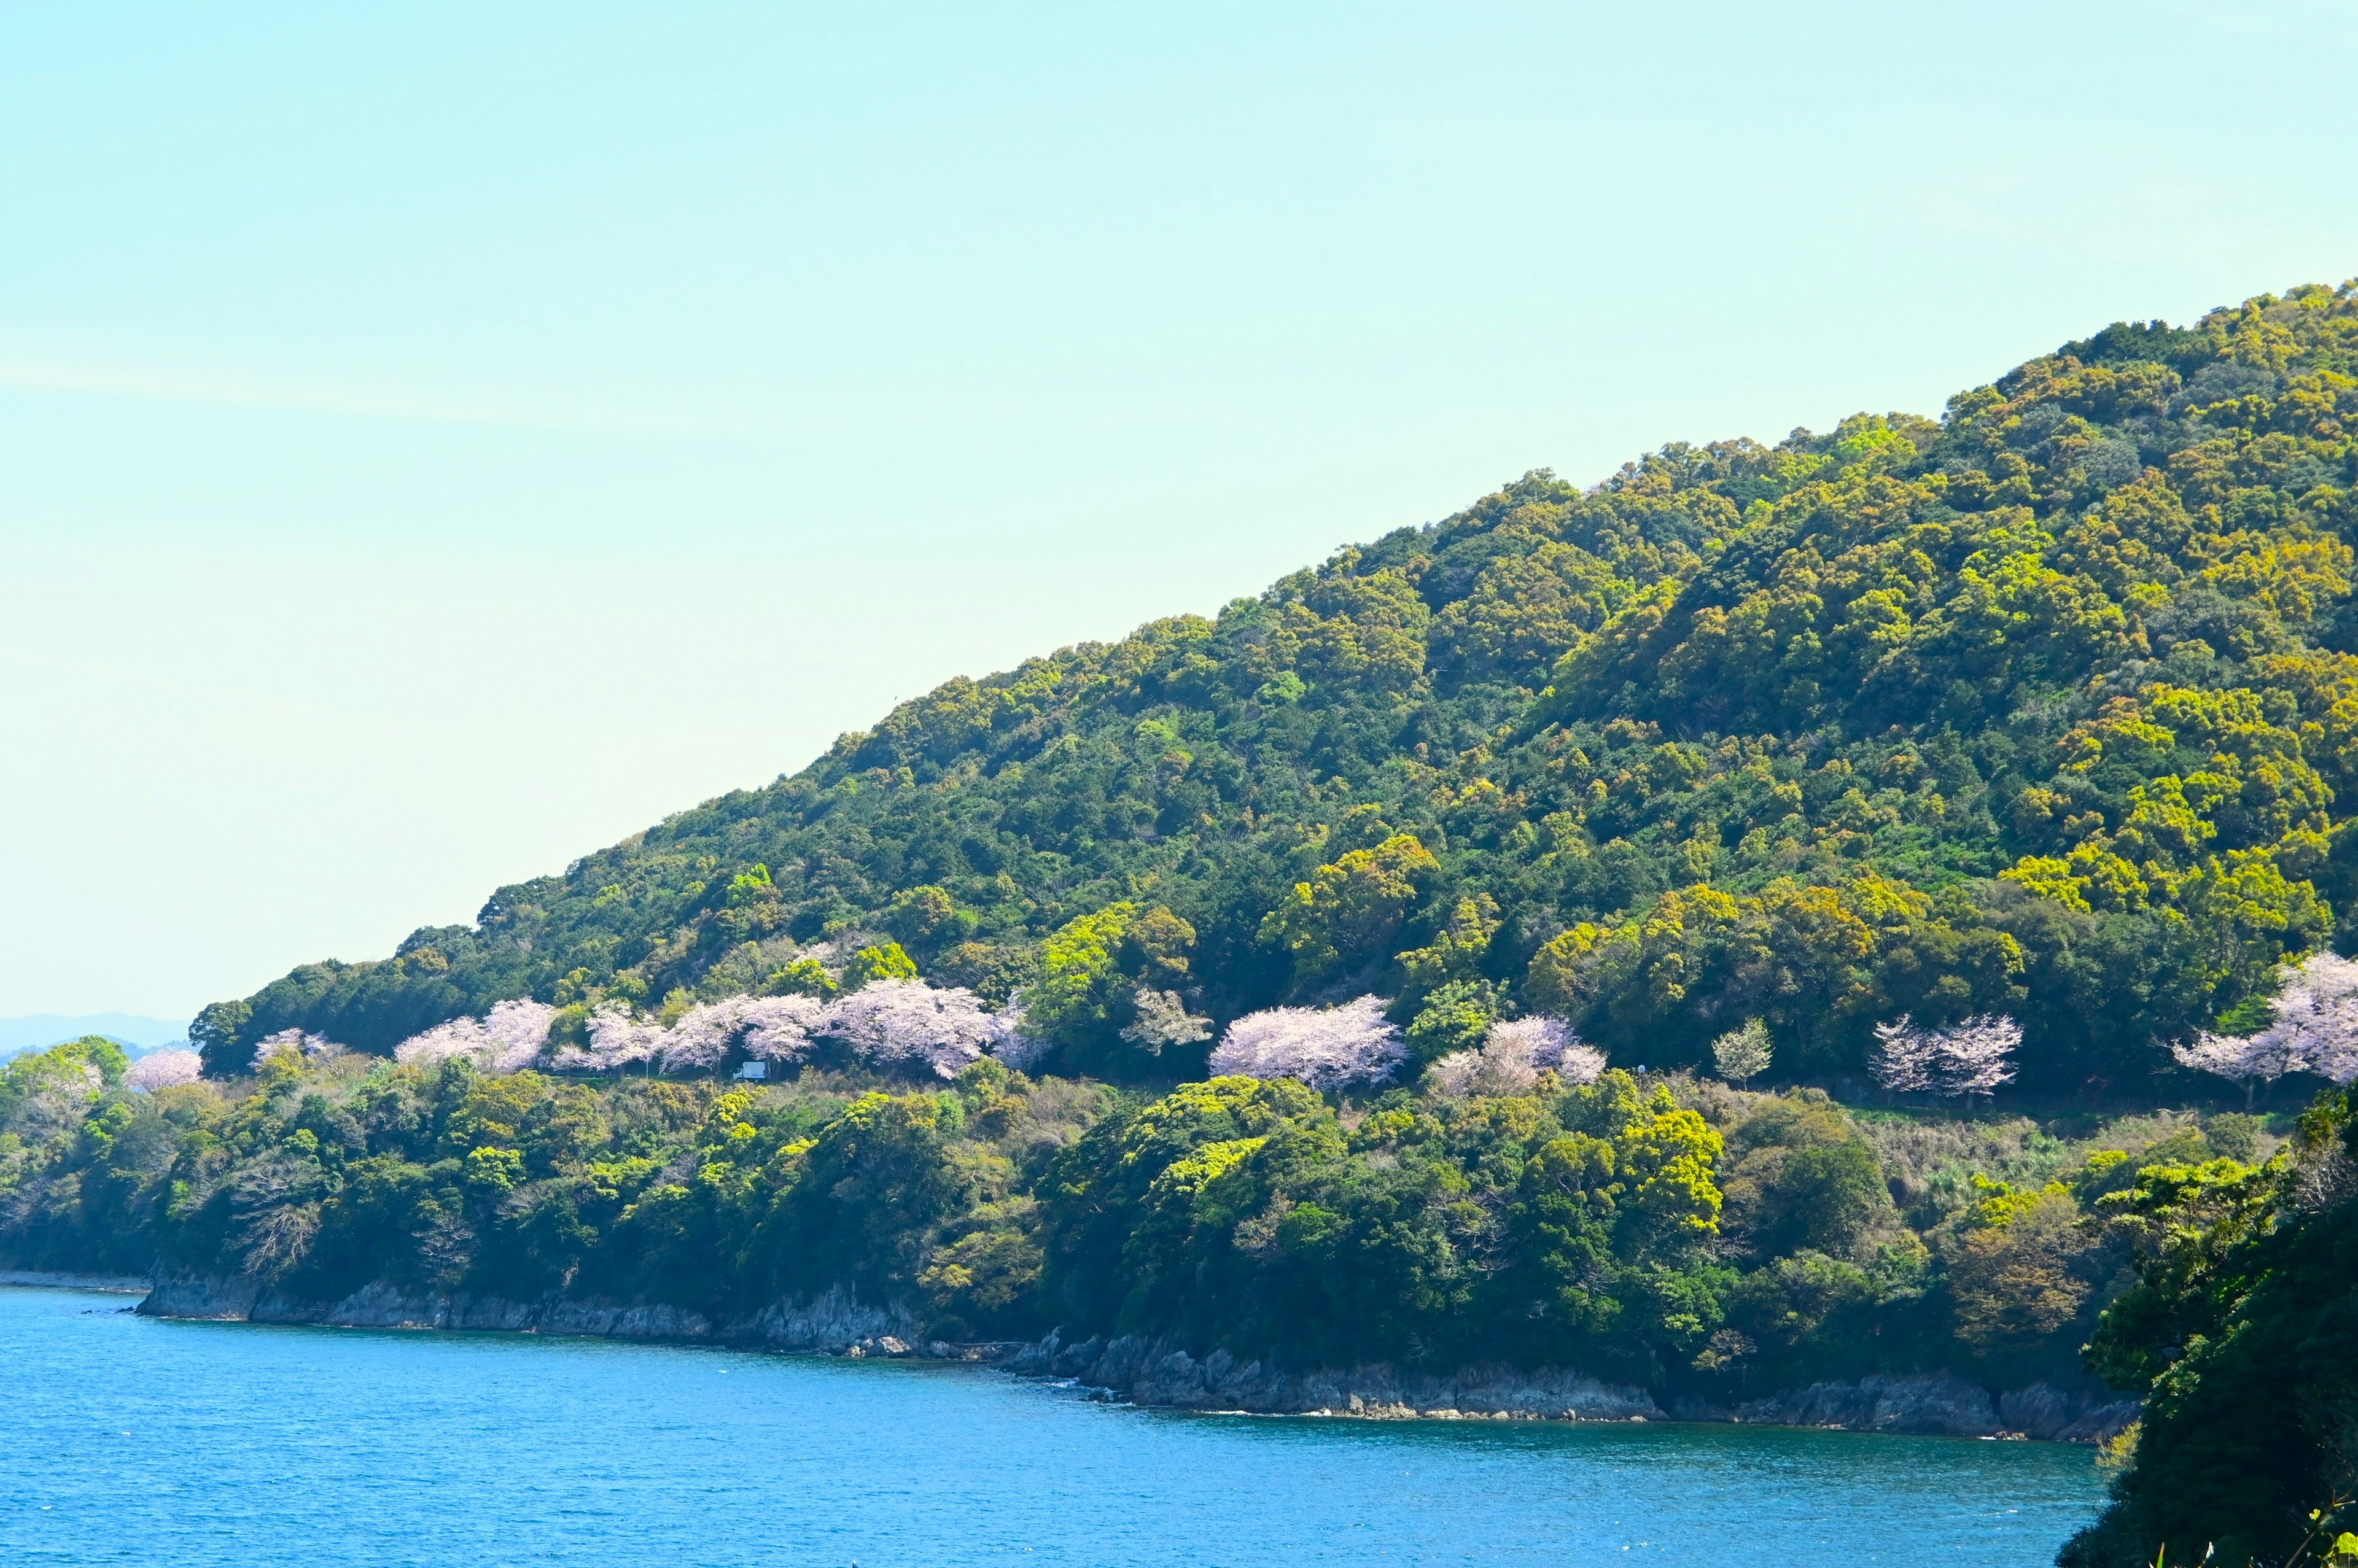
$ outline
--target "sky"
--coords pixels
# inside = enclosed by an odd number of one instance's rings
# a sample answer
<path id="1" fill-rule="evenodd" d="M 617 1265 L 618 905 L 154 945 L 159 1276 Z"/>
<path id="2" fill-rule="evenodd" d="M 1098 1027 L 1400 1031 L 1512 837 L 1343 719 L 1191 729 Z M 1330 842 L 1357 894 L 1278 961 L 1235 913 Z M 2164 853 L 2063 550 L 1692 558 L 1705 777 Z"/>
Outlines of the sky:
<path id="1" fill-rule="evenodd" d="M 2113 319 L 2185 319 L 2256 293 L 2358 275 L 2353 4 L 1566 5 L 1059 6 L 119 3 L 0 8 L 0 1012 L 189 1014 L 313 958 L 380 957 L 414 926 L 471 920 L 487 896 L 727 789 L 763 784 L 937 682 L 1243 595 L 1347 542 L 1439 518 L 1534 467 L 1588 482 L 1662 443 L 1824 427 L 1857 409 L 1918 411 Z"/>

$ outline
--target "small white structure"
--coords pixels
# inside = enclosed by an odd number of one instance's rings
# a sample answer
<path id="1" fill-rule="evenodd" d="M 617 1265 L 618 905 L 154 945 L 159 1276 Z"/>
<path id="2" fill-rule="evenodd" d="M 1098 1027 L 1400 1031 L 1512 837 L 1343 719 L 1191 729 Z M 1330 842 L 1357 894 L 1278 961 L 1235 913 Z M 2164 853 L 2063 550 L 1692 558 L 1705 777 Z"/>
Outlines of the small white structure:
<path id="1" fill-rule="evenodd" d="M 766 1079 L 768 1064 L 763 1061 L 755 1060 L 743 1063 L 734 1076 L 737 1079 L 750 1081 L 763 1081 Z"/>

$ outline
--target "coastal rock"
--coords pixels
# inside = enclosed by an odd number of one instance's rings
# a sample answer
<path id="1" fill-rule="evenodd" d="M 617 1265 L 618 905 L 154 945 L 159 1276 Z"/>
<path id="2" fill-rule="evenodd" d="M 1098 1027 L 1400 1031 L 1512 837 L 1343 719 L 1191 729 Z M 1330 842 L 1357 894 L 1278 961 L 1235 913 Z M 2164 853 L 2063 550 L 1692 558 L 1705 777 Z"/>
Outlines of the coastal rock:
<path id="1" fill-rule="evenodd" d="M 1073 1379 L 1143 1406 L 1258 1413 L 1326 1414 L 1379 1418 L 1448 1417 L 1499 1419 L 1661 1420 L 1663 1411 L 1645 1390 L 1557 1368 L 1525 1373 L 1503 1367 L 1476 1366 L 1445 1377 L 1401 1370 L 1383 1362 L 1347 1368 L 1282 1369 L 1257 1358 L 1241 1362 L 1223 1349 L 1198 1357 L 1183 1347 L 1138 1336 L 1091 1338 L 1067 1346 L 1055 1335 L 1018 1353 L 1008 1364 L 1016 1371 Z"/>
<path id="2" fill-rule="evenodd" d="M 744 1317 L 718 1320 L 705 1314 L 661 1303 L 620 1303 L 577 1300 L 555 1293 L 535 1300 L 406 1292 L 385 1281 L 373 1281 L 333 1302 L 297 1297 L 245 1277 L 178 1276 L 160 1279 L 137 1308 L 142 1315 L 347 1327 L 488 1330 L 657 1341 L 682 1341 L 756 1346 L 773 1349 L 841 1352 L 863 1342 L 900 1345 L 916 1336 L 916 1325 L 905 1309 L 862 1303 L 839 1287 L 809 1301 L 780 1299 Z"/>
<path id="3" fill-rule="evenodd" d="M 1138 1336 L 1092 1337 L 1068 1344 L 1055 1333 L 1005 1359 L 1017 1373 L 1071 1379 L 1141 1406 L 1227 1411 L 1391 1418 L 1644 1421 L 1665 1419 L 1665 1411 L 1649 1390 L 1563 1368 L 1524 1370 L 1496 1365 L 1468 1367 L 1444 1377 L 1377 1364 L 1349 1368 L 1280 1369 L 1258 1359 L 1240 1361 L 1223 1349 L 1198 1357 L 1183 1347 Z M 1927 1434 L 1992 1436 L 2004 1433 L 2061 1441 L 2100 1442 L 2137 1418 L 2138 1401 L 2111 1401 L 2093 1390 L 2067 1391 L 2042 1382 L 1994 1399 L 1989 1390 L 1946 1371 L 1905 1377 L 1872 1377 L 1855 1383 L 1823 1382 L 1731 1406 L 1689 1399 L 1674 1402 L 1669 1418 Z"/>
<path id="4" fill-rule="evenodd" d="M 2117 1400 L 2092 1390 L 2065 1391 L 2041 1381 L 1999 1397 L 1998 1415 L 2006 1429 L 2034 1439 L 2097 1443 L 2108 1440 L 2140 1417 L 2140 1400 Z"/>
<path id="5" fill-rule="evenodd" d="M 159 1277 L 135 1310 L 141 1315 L 204 1320 L 249 1320 L 263 1290 L 258 1282 L 246 1278 L 184 1275 Z"/>
<path id="6" fill-rule="evenodd" d="M 1738 1404 L 1734 1418 L 1747 1423 L 1947 1435 L 1991 1435 L 2002 1431 L 1996 1403 L 1988 1390 L 1944 1370 L 1934 1374 L 1891 1378 L 1869 1377 L 1855 1383 L 1823 1382 Z"/>

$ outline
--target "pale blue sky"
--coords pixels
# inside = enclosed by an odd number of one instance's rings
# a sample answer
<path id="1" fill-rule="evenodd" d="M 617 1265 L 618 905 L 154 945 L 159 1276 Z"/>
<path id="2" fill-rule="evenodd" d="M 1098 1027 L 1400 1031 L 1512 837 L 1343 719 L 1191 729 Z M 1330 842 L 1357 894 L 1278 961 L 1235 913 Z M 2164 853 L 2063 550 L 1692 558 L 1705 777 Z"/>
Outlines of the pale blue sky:
<path id="1" fill-rule="evenodd" d="M 1346 541 L 1435 517 L 1537 465 L 1587 481 L 1660 442 L 1825 426 L 1855 408 L 1938 410 L 1945 395 L 2117 318 L 2186 317 L 2257 291 L 2358 274 L 2353 5 L 1574 5 L 1026 7 L 393 4 L 83 4 L 0 12 L 0 1013 L 120 1009 L 178 1016 L 317 956 L 376 956 L 415 925 L 470 919 L 484 895 L 726 788 L 765 782 L 936 681 L 1241 594 Z"/>

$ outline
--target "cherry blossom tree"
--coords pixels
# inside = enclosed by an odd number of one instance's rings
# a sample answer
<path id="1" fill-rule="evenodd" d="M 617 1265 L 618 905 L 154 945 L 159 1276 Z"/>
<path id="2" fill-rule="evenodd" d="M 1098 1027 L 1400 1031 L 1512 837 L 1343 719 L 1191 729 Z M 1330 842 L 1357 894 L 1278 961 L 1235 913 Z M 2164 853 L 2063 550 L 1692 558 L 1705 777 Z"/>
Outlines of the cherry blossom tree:
<path id="1" fill-rule="evenodd" d="M 1320 1090 L 1389 1079 L 1408 1053 L 1400 1030 L 1383 1018 L 1386 1003 L 1369 994 L 1330 1009 L 1281 1007 L 1246 1015 L 1231 1023 L 1208 1063 L 1213 1074 L 1262 1077 L 1293 1076 Z"/>
<path id="2" fill-rule="evenodd" d="M 308 1058 L 317 1059 L 341 1054 L 345 1050 L 344 1046 L 323 1036 L 291 1028 L 264 1036 L 256 1044 L 253 1060 L 257 1064 L 281 1050 L 292 1050 Z"/>
<path id="3" fill-rule="evenodd" d="M 972 991 L 964 988 L 936 989 L 919 979 L 876 979 L 830 1006 L 815 1032 L 838 1040 L 871 1065 L 887 1067 L 923 1062 L 939 1076 L 947 1079 L 1005 1037 L 1007 1019 L 990 1011 Z"/>
<path id="4" fill-rule="evenodd" d="M 1920 1092 L 1931 1087 L 1934 1081 L 1936 1045 L 1931 1032 L 1914 1026 L 1910 1015 L 1902 1014 L 1897 1021 L 1874 1026 L 1877 1043 L 1869 1059 L 1869 1070 L 1883 1087 L 1896 1094 Z"/>
<path id="5" fill-rule="evenodd" d="M 610 1000 L 594 1007 L 588 1022 L 587 1045 L 567 1045 L 557 1053 L 553 1065 L 562 1071 L 613 1071 L 636 1064 L 653 1064 L 662 1052 L 668 1032 L 659 1023 L 635 1021 L 624 1003 Z"/>
<path id="6" fill-rule="evenodd" d="M 484 1018 L 460 1017 L 406 1039 L 395 1048 L 395 1060 L 405 1064 L 431 1064 L 456 1056 L 466 1056 L 486 1074 L 512 1074 L 534 1065 L 543 1055 L 555 1008 L 525 998 L 494 1003 Z"/>
<path id="7" fill-rule="evenodd" d="M 2017 1075 L 2011 1056 L 2021 1042 L 2021 1028 L 2014 1019 L 1995 1014 L 1975 1015 L 1945 1029 L 1919 1026 L 1906 1013 L 1894 1022 L 1876 1025 L 1877 1044 L 1869 1067 L 1882 1087 L 1898 1093 L 1930 1091 L 1946 1097 L 1990 1094 Z"/>
<path id="8" fill-rule="evenodd" d="M 816 999 L 797 995 L 775 997 L 735 996 L 692 1008 L 667 1030 L 659 1052 L 663 1066 L 669 1072 L 717 1068 L 737 1049 L 759 1060 L 781 1064 L 799 1063 L 809 1052 L 813 1032 L 822 1023 L 826 1010 Z"/>
<path id="9" fill-rule="evenodd" d="M 812 1034 L 824 1018 L 825 1005 L 816 999 L 799 994 L 747 1000 L 742 1014 L 741 1044 L 748 1055 L 759 1060 L 783 1065 L 801 1062 L 811 1049 Z"/>
<path id="10" fill-rule="evenodd" d="M 1535 1087 L 1539 1072 L 1553 1070 L 1570 1084 L 1595 1083 L 1606 1063 L 1605 1054 L 1581 1043 L 1568 1022 L 1559 1018 L 1537 1015 L 1493 1022 L 1479 1048 L 1452 1053 L 1437 1061 L 1430 1071 L 1435 1090 L 1445 1098 L 1461 1098 L 1467 1094 L 1520 1094 Z"/>
<path id="11" fill-rule="evenodd" d="M 2283 970 L 2280 990 L 2270 1003 L 2272 1022 L 2252 1037 L 2237 1037 L 2201 1033 L 2192 1042 L 2170 1046 L 2180 1064 L 2244 1085 L 2249 1107 L 2256 1086 L 2293 1073 L 2310 1072 L 2343 1087 L 2358 1077 L 2358 963 L 2324 949 Z"/>
<path id="12" fill-rule="evenodd" d="M 1946 1097 L 1988 1095 L 2017 1075 L 2011 1056 L 2020 1044 L 2022 1033 L 2019 1024 L 2008 1016 L 1987 1014 L 1971 1017 L 1947 1030 L 1936 1032 L 1937 1089 Z"/>
<path id="13" fill-rule="evenodd" d="M 2171 1054 L 2181 1065 L 2235 1082 L 2246 1089 L 2247 1110 L 2253 1105 L 2257 1087 L 2299 1069 L 2301 1065 L 2287 1048 L 2288 1044 L 2283 1033 L 2273 1027 L 2256 1035 L 2239 1037 L 2200 1033 L 2193 1041 L 2170 1044 Z"/>
<path id="14" fill-rule="evenodd" d="M 196 1082 L 200 1076 L 201 1059 L 197 1052 L 187 1050 L 166 1050 L 153 1053 L 132 1063 L 124 1079 L 126 1086 L 134 1090 L 151 1092 L 168 1087 Z"/>

